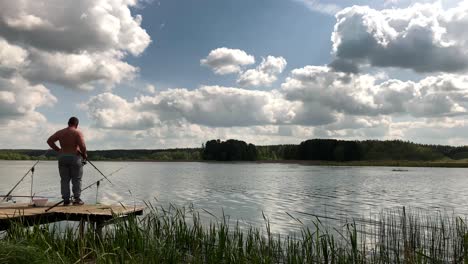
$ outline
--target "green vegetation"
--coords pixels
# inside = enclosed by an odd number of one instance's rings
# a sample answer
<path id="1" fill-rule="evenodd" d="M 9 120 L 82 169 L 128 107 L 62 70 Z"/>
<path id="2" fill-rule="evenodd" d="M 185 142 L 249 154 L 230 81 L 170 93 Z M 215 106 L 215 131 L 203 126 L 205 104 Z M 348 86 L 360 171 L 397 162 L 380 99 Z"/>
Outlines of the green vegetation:
<path id="1" fill-rule="evenodd" d="M 90 151 L 88 154 L 90 159 L 97 160 L 142 160 L 173 161 L 185 161 L 200 160 L 200 149 L 196 148 L 188 148 L 184 149 L 178 149 L 156 150 L 110 150 Z"/>
<path id="2" fill-rule="evenodd" d="M 404 211 L 382 213 L 379 220 L 368 220 L 358 219 L 345 223 L 342 227 L 326 227 L 318 217 L 311 221 L 308 228 L 300 220 L 290 215 L 302 228 L 301 232 L 290 235 L 272 233 L 268 219 L 265 216 L 265 228 L 260 228 L 230 224 L 227 218 L 202 223 L 199 212 L 171 206 L 167 208 L 151 208 L 143 218 L 130 218 L 128 222 L 119 221 L 105 229 L 102 237 L 95 236 L 90 228 L 81 238 L 76 229 L 59 230 L 56 226 L 36 226 L 28 229 L 14 224 L 9 231 L 0 241 L 0 263 L 7 263 L 462 263 L 468 260 L 468 239 L 466 222 L 462 219 L 454 216 L 437 215 L 433 216 L 424 214 L 419 211 L 408 214 Z"/>
<path id="3" fill-rule="evenodd" d="M 302 161 L 320 161 L 319 164 L 326 164 L 330 163 L 338 165 L 342 165 L 346 162 L 352 165 L 357 165 L 361 162 L 367 165 L 386 163 L 387 164 L 393 164 L 397 163 L 404 164 L 424 164 L 431 162 L 438 161 L 437 163 L 431 164 L 436 166 L 446 164 L 456 160 L 468 157 L 468 147 L 456 147 L 432 145 L 425 145 L 397 140 L 385 141 L 370 140 L 362 141 L 349 141 L 330 139 L 310 139 L 302 142 L 298 145 L 253 146 L 242 141 L 230 140 L 224 142 L 217 140 L 208 141 L 202 150 L 203 152 L 202 157 L 206 160 L 250 160 L 273 161 L 285 161 L 289 160 Z M 456 163 L 458 166 L 463 164 Z"/>
<path id="4" fill-rule="evenodd" d="M 468 146 L 458 147 L 435 145 L 427 145 L 398 140 L 378 141 L 379 140 L 349 141 L 330 139 L 313 139 L 304 141 L 297 145 L 282 145 L 258 146 L 237 140 L 231 139 L 226 141 L 214 140 L 207 141 L 201 148 L 172 149 L 158 150 L 137 149 L 133 150 L 102 150 L 89 152 L 89 158 L 93 160 L 176 161 L 199 161 L 203 160 L 230 161 L 292 161 L 296 162 L 305 161 L 309 164 L 356 165 L 421 166 L 466 167 L 465 162 L 468 158 Z M 57 154 L 51 151 L 44 156 L 45 150 L 0 150 L 0 159 L 15 160 L 56 159 Z"/>
<path id="5" fill-rule="evenodd" d="M 226 141 L 214 140 L 208 141 L 205 145 L 202 150 L 202 156 L 204 160 L 230 161 L 243 161 L 241 160 L 253 161 L 257 160 L 258 154 L 255 145 L 251 144 L 247 144 L 246 142 L 231 139 Z"/>
<path id="6" fill-rule="evenodd" d="M 455 158 L 455 153 L 462 149 L 468 152 L 468 147 L 457 148 L 448 146 L 435 146 L 418 144 L 399 140 L 379 141 L 375 140 L 357 141 L 349 141 L 330 139 L 313 139 L 302 142 L 298 145 L 259 146 L 257 149 L 262 160 L 309 160 L 336 161 L 340 162 L 345 161 L 430 161 Z"/>
<path id="7" fill-rule="evenodd" d="M 90 160 L 110 161 L 119 160 L 151 161 L 188 161 L 199 160 L 201 159 L 200 152 L 200 148 L 187 148 L 183 149 L 148 150 L 143 149 L 131 150 L 107 150 L 89 151 L 88 154 Z M 53 151 L 46 152 L 46 150 L 17 150 L 9 149 L 7 150 L 0 150 L 0 159 L 7 160 L 55 160 L 58 154 Z"/>
<path id="8" fill-rule="evenodd" d="M 34 156 L 31 156 L 27 154 L 24 154 L 19 151 L 15 150 L 1 150 L 0 153 L 0 160 L 27 160 L 34 159 Z"/>

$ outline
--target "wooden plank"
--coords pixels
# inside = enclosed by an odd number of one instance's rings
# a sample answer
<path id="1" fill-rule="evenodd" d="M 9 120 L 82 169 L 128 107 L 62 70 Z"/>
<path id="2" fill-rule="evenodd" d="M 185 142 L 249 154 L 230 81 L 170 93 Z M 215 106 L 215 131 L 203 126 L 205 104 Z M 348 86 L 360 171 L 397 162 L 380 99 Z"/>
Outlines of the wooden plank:
<path id="1" fill-rule="evenodd" d="M 44 211 L 52 204 L 42 207 L 37 207 L 29 206 L 26 204 L 13 204 L 15 205 L 0 206 L 0 230 L 3 230 L 8 227 L 10 221 L 18 221 L 30 225 L 36 223 L 48 223 L 65 220 L 72 221 L 81 221 L 100 222 L 109 220 L 117 216 L 142 215 L 144 207 L 131 205 L 124 208 L 122 205 L 92 205 L 70 206 L 58 206 L 47 212 Z"/>

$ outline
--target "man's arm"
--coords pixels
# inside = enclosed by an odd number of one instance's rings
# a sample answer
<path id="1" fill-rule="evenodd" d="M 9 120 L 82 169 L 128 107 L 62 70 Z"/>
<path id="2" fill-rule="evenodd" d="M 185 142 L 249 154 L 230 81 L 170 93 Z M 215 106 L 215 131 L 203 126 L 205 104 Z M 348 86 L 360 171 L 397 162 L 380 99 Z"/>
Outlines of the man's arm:
<path id="1" fill-rule="evenodd" d="M 87 154 L 86 145 L 85 143 L 83 134 L 79 131 L 78 132 L 78 146 L 80 150 L 81 154 L 84 159 L 87 159 Z"/>
<path id="2" fill-rule="evenodd" d="M 59 152 L 62 150 L 54 143 L 59 140 L 59 132 L 56 132 L 56 133 L 49 137 L 47 141 L 47 144 L 54 150 L 58 152 Z"/>

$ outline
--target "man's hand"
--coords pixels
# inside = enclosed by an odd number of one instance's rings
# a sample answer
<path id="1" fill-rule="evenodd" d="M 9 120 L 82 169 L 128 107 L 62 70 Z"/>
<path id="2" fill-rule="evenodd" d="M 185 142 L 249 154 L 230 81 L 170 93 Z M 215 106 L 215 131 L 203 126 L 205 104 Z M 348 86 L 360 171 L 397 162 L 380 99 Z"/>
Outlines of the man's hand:
<path id="1" fill-rule="evenodd" d="M 87 160 L 88 157 L 86 152 L 82 152 L 78 150 L 78 152 L 81 156 L 83 159 L 83 160 Z"/>

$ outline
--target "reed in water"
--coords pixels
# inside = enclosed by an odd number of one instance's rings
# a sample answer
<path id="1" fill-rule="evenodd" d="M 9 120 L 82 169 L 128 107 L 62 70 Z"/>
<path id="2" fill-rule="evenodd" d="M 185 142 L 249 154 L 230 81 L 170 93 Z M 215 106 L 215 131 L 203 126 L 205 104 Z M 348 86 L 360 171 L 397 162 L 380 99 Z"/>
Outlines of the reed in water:
<path id="1" fill-rule="evenodd" d="M 313 219 L 310 226 L 302 225 L 302 231 L 292 235 L 273 234 L 266 216 L 264 227 L 252 227 L 230 222 L 228 218 L 214 219 L 209 223 L 201 220 L 200 211 L 178 207 L 170 206 L 163 208 L 149 205 L 149 212 L 144 216 L 131 218 L 127 221 L 119 221 L 107 227 L 101 237 L 96 236 L 91 229 L 80 237 L 76 228 L 61 228 L 57 225 L 24 228 L 15 224 L 0 240 L 0 263 L 174 263 L 443 263 L 462 263 L 468 260 L 468 243 L 467 226 L 465 220 L 456 216 L 443 214 L 431 215 L 418 211 L 407 212 L 404 210 L 381 213 L 379 219 L 347 221 L 343 226 L 328 227 L 318 218 Z M 304 222 L 292 217 L 300 223 Z"/>

